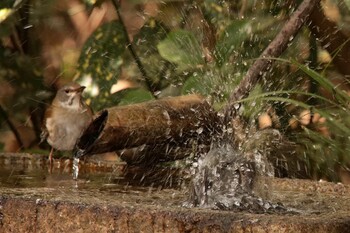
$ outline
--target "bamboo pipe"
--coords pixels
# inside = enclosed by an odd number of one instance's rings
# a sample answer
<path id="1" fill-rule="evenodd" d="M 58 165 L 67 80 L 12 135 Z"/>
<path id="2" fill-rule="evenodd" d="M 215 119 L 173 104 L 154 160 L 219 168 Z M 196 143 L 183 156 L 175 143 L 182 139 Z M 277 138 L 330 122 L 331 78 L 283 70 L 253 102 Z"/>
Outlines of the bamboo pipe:
<path id="1" fill-rule="evenodd" d="M 144 145 L 171 144 L 178 145 L 185 144 L 190 139 L 194 139 L 201 143 L 210 140 L 212 134 L 218 122 L 218 117 L 216 113 L 204 98 L 198 95 L 188 95 L 184 96 L 172 97 L 136 104 L 124 106 L 117 106 L 101 111 L 77 141 L 74 156 L 78 158 L 98 153 L 110 152 L 127 148 L 133 148 Z"/>

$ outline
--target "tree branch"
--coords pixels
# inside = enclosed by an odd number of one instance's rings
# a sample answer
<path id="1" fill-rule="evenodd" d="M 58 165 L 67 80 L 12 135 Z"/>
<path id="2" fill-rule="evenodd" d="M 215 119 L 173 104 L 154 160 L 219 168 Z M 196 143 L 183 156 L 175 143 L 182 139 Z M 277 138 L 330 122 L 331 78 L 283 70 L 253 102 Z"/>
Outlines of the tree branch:
<path id="1" fill-rule="evenodd" d="M 292 14 L 288 22 L 284 26 L 274 39 L 263 52 L 258 60 L 256 60 L 238 86 L 231 94 L 227 105 L 224 110 L 225 112 L 225 123 L 228 123 L 231 118 L 235 115 L 239 107 L 240 106 L 235 106 L 236 101 L 240 100 L 248 95 L 249 93 L 259 80 L 264 72 L 269 68 L 272 62 L 272 57 L 279 57 L 284 51 L 303 25 L 307 20 L 310 14 L 317 4 L 319 4 L 320 0 L 304 0 L 299 6 L 296 11 Z"/>

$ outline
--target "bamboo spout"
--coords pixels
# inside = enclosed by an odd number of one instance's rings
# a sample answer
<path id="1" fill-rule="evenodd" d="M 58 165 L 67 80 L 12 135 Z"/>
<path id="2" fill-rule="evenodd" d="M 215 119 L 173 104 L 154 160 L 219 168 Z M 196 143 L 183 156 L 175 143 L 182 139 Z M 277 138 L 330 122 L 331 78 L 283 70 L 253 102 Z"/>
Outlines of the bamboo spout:
<path id="1" fill-rule="evenodd" d="M 198 95 L 189 95 L 185 96 L 173 97 L 125 106 L 120 106 L 109 108 L 98 113 L 95 119 L 83 133 L 77 142 L 74 155 L 78 158 L 93 154 L 108 152 L 129 148 L 133 148 L 144 145 L 173 144 L 179 145 L 184 144 L 190 139 L 194 139 L 203 142 L 209 139 L 215 128 L 218 121 L 216 113 L 204 98 Z"/>

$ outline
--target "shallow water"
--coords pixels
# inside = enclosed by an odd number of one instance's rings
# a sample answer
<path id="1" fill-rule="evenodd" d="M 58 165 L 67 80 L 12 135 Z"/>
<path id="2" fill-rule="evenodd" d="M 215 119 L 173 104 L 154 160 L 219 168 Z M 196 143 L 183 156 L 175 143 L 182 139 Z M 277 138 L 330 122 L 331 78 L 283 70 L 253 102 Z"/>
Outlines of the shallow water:
<path id="1" fill-rule="evenodd" d="M 182 179 L 178 179 L 178 169 L 170 167 L 145 168 L 145 167 L 128 166 L 123 162 L 96 160 L 79 161 L 79 174 L 78 179 L 74 179 L 73 172 L 73 159 L 55 159 L 52 168 L 48 162 L 47 156 L 43 155 L 21 154 L 0 154 L 0 187 L 9 188 L 18 190 L 19 195 L 25 194 L 31 196 L 39 195 L 43 193 L 59 197 L 70 196 L 95 196 L 102 200 L 108 201 L 114 199 L 127 203 L 137 203 L 157 205 L 172 205 L 181 206 L 184 199 L 184 192 L 179 189 Z"/>
<path id="2" fill-rule="evenodd" d="M 0 182 L 1 186 L 15 188 L 51 187 L 64 184 L 68 180 L 73 180 L 72 167 L 72 160 L 68 159 L 55 159 L 51 168 L 47 160 L 46 156 L 42 155 L 18 154 L 0 154 Z M 91 166 L 90 163 L 81 163 L 81 180 L 92 181 L 92 183 L 102 182 L 102 178 L 108 178 L 117 177 L 122 173 L 118 172 L 118 167 L 122 168 L 125 164 L 115 164 L 112 166 L 107 163 L 98 165 Z M 93 177 L 88 175 L 94 173 Z"/>
<path id="3" fill-rule="evenodd" d="M 35 216 L 41 216 L 37 221 L 38 225 L 49 223 L 45 232 L 56 227 L 57 231 L 74 226 L 78 228 L 85 227 L 88 220 L 95 232 L 96 226 L 90 219 L 102 219 L 102 226 L 106 227 L 106 219 L 117 226 L 124 226 L 129 229 L 135 225 L 137 229 L 153 226 L 169 227 L 172 233 L 177 225 L 180 233 L 187 229 L 195 229 L 199 232 L 204 232 L 202 227 L 208 225 L 207 232 L 212 232 L 215 227 L 219 226 L 221 230 L 216 232 L 228 232 L 231 227 L 237 226 L 243 229 L 259 229 L 259 232 L 276 232 L 282 229 L 293 229 L 288 232 L 327 232 L 335 226 L 340 230 L 333 232 L 346 232 L 350 210 L 350 187 L 339 184 L 306 180 L 276 179 L 272 177 L 270 198 L 273 203 L 282 203 L 289 211 L 259 212 L 251 210 L 213 210 L 196 207 L 190 208 L 184 208 L 183 204 L 188 197 L 188 188 L 178 185 L 184 176 L 175 169 L 168 169 L 159 167 L 155 169 L 149 169 L 137 167 L 127 167 L 125 163 L 100 161 L 86 161 L 80 163 L 79 179 L 74 180 L 72 174 L 72 160 L 56 159 L 52 170 L 48 165 L 46 156 L 42 156 L 23 154 L 0 154 L 0 184 L 1 210 L 8 218 L 4 226 L 9 226 L 15 222 L 14 229 L 18 230 L 18 225 L 23 223 L 23 219 L 16 216 L 23 216 L 23 212 Z M 19 215 L 18 209 L 24 204 L 32 208 L 22 210 Z M 302 231 L 295 230 L 306 228 Z M 123 228 L 122 232 L 128 232 Z"/>
<path id="4" fill-rule="evenodd" d="M 182 186 L 185 182 L 181 170 L 171 167 L 158 167 L 154 169 L 135 167 L 128 167 L 124 162 L 92 161 L 80 162 L 79 178 L 74 181 L 72 171 L 72 160 L 66 159 L 56 159 L 51 170 L 46 156 L 42 155 L 20 154 L 0 154 L 0 185 L 3 194 L 16 192 L 20 196 L 39 197 L 43 196 L 57 200 L 67 200 L 79 203 L 80 197 L 93 197 L 96 201 L 108 204 L 121 203 L 128 205 L 146 205 L 176 207 L 182 207 L 189 196 L 188 186 Z M 287 179 L 280 179 L 272 178 L 270 194 L 270 200 L 274 203 L 281 203 L 287 208 L 294 212 L 285 213 L 281 212 L 274 214 L 302 214 L 311 215 L 323 213 L 333 213 L 338 211 L 346 213 L 350 211 L 350 187 L 345 185 L 326 182 L 319 182 L 307 180 Z"/>
<path id="5" fill-rule="evenodd" d="M 58 188 L 62 190 L 69 189 L 73 187 L 77 189 L 87 189 L 112 190 L 115 192 L 126 192 L 141 191 L 149 193 L 151 189 L 158 190 L 168 187 L 174 187 L 179 184 L 175 181 L 177 170 L 170 167 L 156 168 L 147 168 L 132 166 L 127 166 L 125 162 L 107 161 L 102 160 L 96 161 L 92 160 L 82 161 L 79 162 L 79 176 L 75 181 L 74 177 L 73 164 L 73 159 L 55 159 L 51 168 L 45 155 L 15 154 L 0 154 L 0 186 L 10 188 Z"/>

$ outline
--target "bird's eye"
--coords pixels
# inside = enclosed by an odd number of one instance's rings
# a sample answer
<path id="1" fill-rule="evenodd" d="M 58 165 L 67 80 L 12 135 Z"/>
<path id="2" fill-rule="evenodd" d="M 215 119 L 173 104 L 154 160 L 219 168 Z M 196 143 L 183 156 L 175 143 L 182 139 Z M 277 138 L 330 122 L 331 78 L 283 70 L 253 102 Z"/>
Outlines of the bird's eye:
<path id="1" fill-rule="evenodd" d="M 69 94 L 67 93 L 71 92 L 67 89 L 66 91 L 65 89 L 65 93 Z"/>

